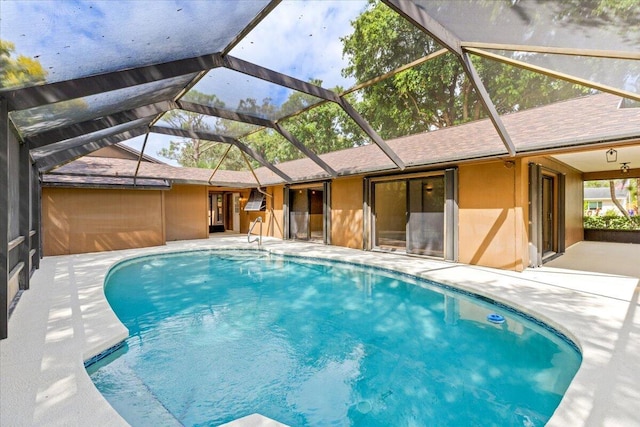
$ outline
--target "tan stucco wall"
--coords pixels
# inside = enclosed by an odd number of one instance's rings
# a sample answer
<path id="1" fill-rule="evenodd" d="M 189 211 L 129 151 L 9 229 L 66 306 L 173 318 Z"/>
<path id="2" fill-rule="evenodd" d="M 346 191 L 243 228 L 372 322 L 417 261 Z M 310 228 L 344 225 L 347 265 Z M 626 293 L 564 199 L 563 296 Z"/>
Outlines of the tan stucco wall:
<path id="1" fill-rule="evenodd" d="M 361 177 L 353 178 L 337 179 L 332 182 L 331 187 L 331 205 L 332 209 L 331 220 L 331 243 L 334 245 L 357 249 L 363 249 L 363 180 Z"/>
<path id="2" fill-rule="evenodd" d="M 209 234 L 208 227 L 208 194 L 207 187 L 203 186 L 189 185 L 174 185 L 171 190 L 164 192 L 165 212 L 166 240 L 170 241 L 207 238 Z"/>
<path id="3" fill-rule="evenodd" d="M 463 263 L 520 271 L 527 265 L 528 257 L 523 245 L 524 219 L 520 196 L 517 188 L 520 184 L 520 167 L 518 163 L 507 168 L 502 161 L 493 162 L 471 165 L 463 165 L 459 169 L 459 261 Z"/>
<path id="4" fill-rule="evenodd" d="M 165 242 L 163 212 L 163 193 L 158 190 L 132 190 L 43 188 L 42 201 L 43 252 L 44 256 L 92 252 L 163 245 Z"/>
<path id="5" fill-rule="evenodd" d="M 262 217 L 264 222 L 266 219 L 265 212 L 248 212 L 243 209 L 248 201 L 250 194 L 251 190 L 244 190 L 240 192 L 240 233 L 247 233 L 249 229 L 251 223 L 258 217 Z M 254 234 L 258 234 L 257 227 L 254 231 Z M 267 229 L 263 229 L 263 231 Z"/>
<path id="6" fill-rule="evenodd" d="M 278 238 L 284 238 L 284 232 L 283 210 L 284 194 L 284 186 L 275 186 L 267 189 L 267 193 L 272 195 L 272 197 L 267 197 L 267 202 L 266 206 L 267 210 L 265 217 L 266 225 L 265 235 Z"/>

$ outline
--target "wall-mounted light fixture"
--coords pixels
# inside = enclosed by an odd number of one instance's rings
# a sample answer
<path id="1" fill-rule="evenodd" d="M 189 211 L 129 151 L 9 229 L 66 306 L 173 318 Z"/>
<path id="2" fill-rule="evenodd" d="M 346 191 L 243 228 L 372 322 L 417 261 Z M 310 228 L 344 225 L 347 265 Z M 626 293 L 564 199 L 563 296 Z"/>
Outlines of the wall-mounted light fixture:
<path id="1" fill-rule="evenodd" d="M 630 169 L 629 164 L 631 162 L 625 162 L 621 163 L 621 168 L 620 166 L 621 173 L 626 174 L 628 173 Z"/>
<path id="2" fill-rule="evenodd" d="M 616 162 L 617 160 L 617 151 L 614 149 L 609 149 L 606 153 L 606 158 L 608 163 Z"/>

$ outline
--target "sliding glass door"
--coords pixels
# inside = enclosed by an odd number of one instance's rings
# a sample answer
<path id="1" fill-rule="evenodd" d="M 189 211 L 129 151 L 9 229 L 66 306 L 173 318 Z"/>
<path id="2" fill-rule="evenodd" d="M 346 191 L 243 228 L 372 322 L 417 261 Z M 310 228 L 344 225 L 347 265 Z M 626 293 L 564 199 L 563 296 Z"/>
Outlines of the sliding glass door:
<path id="1" fill-rule="evenodd" d="M 402 250 L 408 253 L 444 257 L 445 235 L 445 182 L 443 174 L 426 177 L 375 182 L 373 184 L 373 223 L 374 247 L 385 250 Z"/>
<path id="2" fill-rule="evenodd" d="M 289 235 L 291 239 L 301 240 L 324 241 L 325 228 L 325 194 L 323 186 L 318 187 L 295 189 L 290 190 L 289 197 L 290 208 L 289 209 Z"/>

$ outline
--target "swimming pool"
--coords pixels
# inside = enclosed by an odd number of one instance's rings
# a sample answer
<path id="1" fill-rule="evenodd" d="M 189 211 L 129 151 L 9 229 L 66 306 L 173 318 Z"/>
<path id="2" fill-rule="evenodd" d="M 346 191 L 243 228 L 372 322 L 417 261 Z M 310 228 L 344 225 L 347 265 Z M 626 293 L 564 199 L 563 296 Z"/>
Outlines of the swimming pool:
<path id="1" fill-rule="evenodd" d="M 545 326 L 504 307 L 440 285 L 381 270 L 300 258 L 276 256 L 256 251 L 206 251 L 144 257 L 120 263 L 108 275 L 105 286 L 107 298 L 120 319 L 131 331 L 124 347 L 87 368 L 98 389 L 131 425 L 217 425 L 256 412 L 293 426 L 312 425 L 507 425 L 540 426 L 548 420 L 580 365 L 580 354 L 570 342 Z M 504 317 L 504 323 L 494 323 L 487 318 L 494 313 Z"/>

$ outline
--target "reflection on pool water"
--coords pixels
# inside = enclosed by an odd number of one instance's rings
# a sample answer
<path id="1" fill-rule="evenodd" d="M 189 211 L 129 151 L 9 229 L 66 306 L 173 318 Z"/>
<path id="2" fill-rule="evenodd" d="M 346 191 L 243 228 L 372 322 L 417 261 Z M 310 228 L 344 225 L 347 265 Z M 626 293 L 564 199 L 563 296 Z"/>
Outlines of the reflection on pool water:
<path id="1" fill-rule="evenodd" d="M 256 412 L 291 426 L 474 426 L 542 426 L 549 419 L 582 361 L 580 355 L 567 339 L 503 306 L 429 282 L 381 270 L 315 260 L 277 256 L 257 251 L 205 251 L 145 257 L 120 263 L 109 274 L 104 288 L 110 304 L 131 333 L 124 347 L 86 368 L 96 385 L 116 410 L 132 425 L 218 425 Z M 504 316 L 504 323 L 489 321 L 490 314 Z"/>

